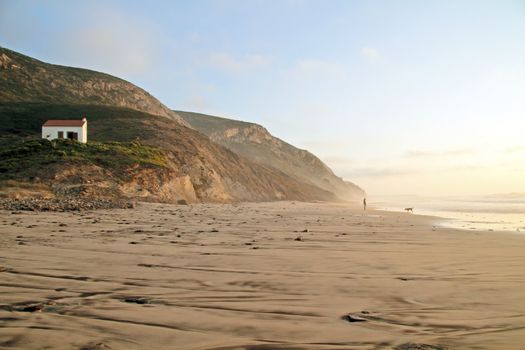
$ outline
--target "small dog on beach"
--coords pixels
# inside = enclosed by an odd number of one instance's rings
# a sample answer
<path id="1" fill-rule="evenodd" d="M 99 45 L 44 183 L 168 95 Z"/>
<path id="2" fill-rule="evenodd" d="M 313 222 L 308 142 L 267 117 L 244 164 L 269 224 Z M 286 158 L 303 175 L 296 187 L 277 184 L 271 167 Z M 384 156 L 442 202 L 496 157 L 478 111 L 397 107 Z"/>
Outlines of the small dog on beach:
<path id="1" fill-rule="evenodd" d="M 404 210 L 408 213 L 409 212 L 413 213 L 413 208 L 411 207 L 409 208 L 404 208 Z"/>

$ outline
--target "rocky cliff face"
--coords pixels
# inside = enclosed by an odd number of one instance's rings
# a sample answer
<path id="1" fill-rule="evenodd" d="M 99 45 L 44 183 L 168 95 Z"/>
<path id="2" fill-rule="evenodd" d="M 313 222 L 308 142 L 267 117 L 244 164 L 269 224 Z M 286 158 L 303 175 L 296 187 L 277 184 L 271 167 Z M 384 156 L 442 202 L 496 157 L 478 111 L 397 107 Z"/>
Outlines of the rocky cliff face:
<path id="1" fill-rule="evenodd" d="M 0 47 L 0 68 L 2 73 L 0 77 L 0 102 L 45 102 L 53 104 L 74 104 L 115 106 L 128 108 L 170 118 L 184 125 L 185 121 L 144 90 L 126 81 L 103 73 L 77 68 L 48 64 L 10 50 Z"/>
<path id="2" fill-rule="evenodd" d="M 321 160 L 311 153 L 305 150 L 299 149 L 273 136 L 263 127 L 256 124 L 190 112 L 176 111 L 183 118 L 195 129 L 207 135 L 211 139 L 238 154 L 260 164 L 277 169 L 294 178 L 331 192 L 341 199 L 348 200 L 355 200 L 364 196 L 364 191 L 354 184 L 336 176 Z"/>

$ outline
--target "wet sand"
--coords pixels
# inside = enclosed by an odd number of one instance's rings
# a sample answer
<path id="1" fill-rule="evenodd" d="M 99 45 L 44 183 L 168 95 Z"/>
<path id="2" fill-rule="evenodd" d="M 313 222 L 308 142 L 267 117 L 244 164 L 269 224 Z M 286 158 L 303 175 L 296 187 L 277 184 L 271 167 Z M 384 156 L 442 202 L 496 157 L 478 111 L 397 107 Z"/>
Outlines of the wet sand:
<path id="1" fill-rule="evenodd" d="M 140 204 L 133 211 L 120 209 L 75 213 L 0 212 L 0 349 L 392 349 L 525 349 L 525 236 L 507 233 L 458 231 L 434 227 L 431 218 L 408 214 L 368 211 L 364 215 L 360 208 L 337 204 L 279 202 L 236 205 L 185 205 Z"/>

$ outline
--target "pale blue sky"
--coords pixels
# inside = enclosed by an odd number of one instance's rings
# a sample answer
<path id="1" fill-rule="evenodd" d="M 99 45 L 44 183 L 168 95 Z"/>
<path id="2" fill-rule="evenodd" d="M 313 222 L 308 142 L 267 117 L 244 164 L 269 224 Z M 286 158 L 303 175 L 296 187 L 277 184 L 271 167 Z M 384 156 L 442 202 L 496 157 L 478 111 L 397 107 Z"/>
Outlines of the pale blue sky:
<path id="1" fill-rule="evenodd" d="M 304 0 L 274 1 L 18 1 L 0 0 L 0 45 L 13 49 L 48 62 L 94 69 L 116 75 L 143 87 L 171 108 L 208 113 L 260 123 L 278 137 L 318 155 L 338 174 L 361 185 L 371 194 L 470 194 L 525 191 L 525 1 L 310 1 Z"/>

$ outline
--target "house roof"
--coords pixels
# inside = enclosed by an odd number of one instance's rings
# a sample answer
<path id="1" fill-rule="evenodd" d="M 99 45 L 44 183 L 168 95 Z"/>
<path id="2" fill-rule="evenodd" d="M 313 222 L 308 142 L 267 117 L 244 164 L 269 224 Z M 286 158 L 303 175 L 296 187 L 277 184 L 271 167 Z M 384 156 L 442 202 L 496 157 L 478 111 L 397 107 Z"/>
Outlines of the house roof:
<path id="1" fill-rule="evenodd" d="M 76 120 L 70 119 L 72 120 L 48 120 L 42 125 L 45 126 L 74 126 L 79 127 L 83 126 L 86 121 L 85 119 Z"/>

